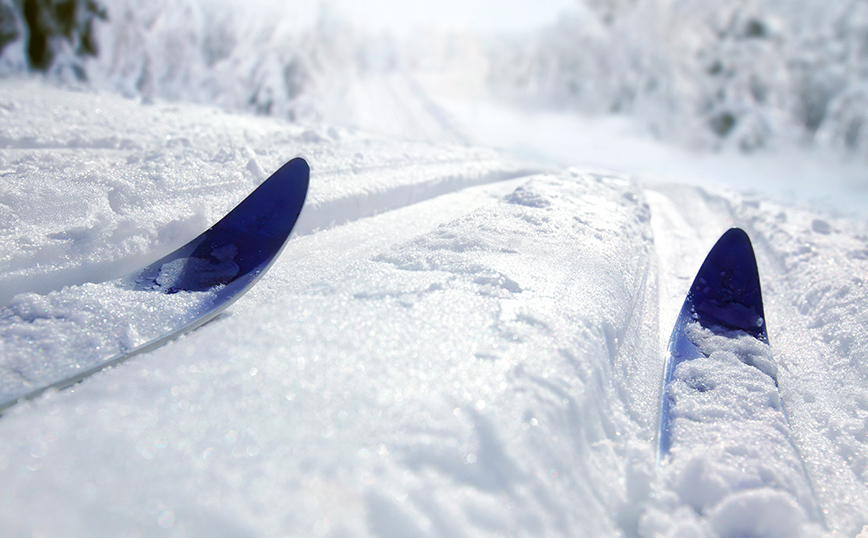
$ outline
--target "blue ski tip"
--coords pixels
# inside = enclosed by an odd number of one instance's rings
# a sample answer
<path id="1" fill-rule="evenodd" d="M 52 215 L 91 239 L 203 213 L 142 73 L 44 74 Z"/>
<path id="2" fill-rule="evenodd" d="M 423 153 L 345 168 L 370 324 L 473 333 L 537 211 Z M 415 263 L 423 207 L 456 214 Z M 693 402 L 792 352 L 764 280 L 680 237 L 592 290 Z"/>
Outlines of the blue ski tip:
<path id="1" fill-rule="evenodd" d="M 25 392 L 20 388 L 11 389 L 0 402 L 0 412 L 22 399 L 36 398 L 50 388 L 63 389 L 81 381 L 107 367 L 119 364 L 140 353 L 149 351 L 209 321 L 239 298 L 261 278 L 278 257 L 286 243 L 303 207 L 308 188 L 310 168 L 302 158 L 295 158 L 284 165 L 213 226 L 188 243 L 144 268 L 104 285 L 123 287 L 148 293 L 171 294 L 182 292 L 211 292 L 208 299 L 169 323 L 164 333 L 150 340 L 137 343 L 133 349 L 123 351 L 113 356 L 99 357 L 99 347 L 92 351 L 91 365 L 68 377 L 51 378 L 50 374 L 38 382 L 42 385 Z"/>
<path id="2" fill-rule="evenodd" d="M 707 327 L 720 327 L 731 330 L 741 330 L 768 344 L 759 276 L 755 257 L 750 240 L 743 230 L 733 227 L 721 237 L 711 250 L 700 268 L 688 294 L 682 311 L 689 314 L 692 318 Z"/>
<path id="3" fill-rule="evenodd" d="M 309 166 L 302 158 L 295 158 L 284 165 L 206 233 L 205 238 L 189 256 L 196 258 L 206 259 L 214 263 L 223 261 L 221 256 L 226 256 L 239 266 L 236 275 L 225 277 L 225 285 L 264 269 L 279 253 L 288 237 L 301 211 L 306 195 L 309 179 Z M 191 291 L 204 291 L 216 284 L 202 279 L 202 275 L 194 273 L 174 285 L 180 290 Z"/>
<path id="4" fill-rule="evenodd" d="M 692 321 L 712 330 L 740 330 L 767 344 L 768 342 L 759 277 L 753 249 L 747 234 L 742 229 L 734 228 L 724 233 L 706 257 L 687 295 L 675 324 L 669 343 L 669 353 L 664 370 L 658 439 L 658 463 L 669 452 L 672 441 L 672 423 L 671 408 L 674 404 L 672 396 L 667 393 L 667 388 L 672 381 L 678 364 L 703 356 L 702 351 L 687 337 L 687 327 Z"/>
<path id="5" fill-rule="evenodd" d="M 267 269 L 280 253 L 296 222 L 303 206 L 308 188 L 310 168 L 303 158 L 295 158 L 285 164 L 213 226 L 186 245 L 146 267 L 136 277 L 142 288 L 167 293 L 176 293 L 182 291 L 206 291 L 220 288 L 218 302 L 222 302 L 248 289 Z"/>

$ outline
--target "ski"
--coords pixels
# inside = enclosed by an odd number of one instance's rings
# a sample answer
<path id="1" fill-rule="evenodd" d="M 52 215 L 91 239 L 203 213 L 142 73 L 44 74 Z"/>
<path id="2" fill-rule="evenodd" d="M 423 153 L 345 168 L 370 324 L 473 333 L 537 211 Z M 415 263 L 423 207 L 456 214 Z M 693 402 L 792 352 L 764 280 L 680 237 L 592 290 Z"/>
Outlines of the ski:
<path id="1" fill-rule="evenodd" d="M 138 354 L 152 350 L 212 319 L 238 299 L 258 281 L 278 258 L 302 210 L 308 189 L 310 169 L 304 159 L 296 158 L 285 164 L 213 226 L 182 247 L 141 269 L 114 281 L 70 287 L 42 296 L 31 294 L 14 305 L 0 309 L 0 330 L 7 345 L 0 363 L 0 413 L 20 400 L 35 398 L 49 389 L 66 388 L 108 367 L 116 365 Z M 56 329 L 66 345 L 55 347 L 56 354 L 45 356 L 42 349 L 30 349 L 28 335 L 33 331 Z M 120 340 L 80 320 L 99 320 L 107 325 L 109 332 L 126 335 Z M 148 319 L 148 315 L 164 306 L 170 307 L 168 319 Z M 33 313 L 33 303 L 43 307 L 48 313 Z"/>
<path id="2" fill-rule="evenodd" d="M 824 525 L 823 518 L 798 449 L 793 442 L 789 424 L 780 395 L 777 367 L 769 345 L 759 274 L 751 242 L 744 230 L 733 228 L 724 233 L 711 250 L 697 273 L 680 311 L 670 338 L 661 394 L 657 452 L 658 468 L 669 485 L 700 514 L 721 513 L 761 501 L 789 506 L 793 528 L 803 525 Z M 757 530 L 746 523 L 739 533 L 752 536 Z"/>
<path id="3" fill-rule="evenodd" d="M 704 356 L 697 344 L 689 338 L 688 326 L 698 325 L 711 330 L 741 331 L 763 343 L 768 344 L 759 276 L 753 249 L 747 234 L 742 229 L 732 228 L 723 235 L 710 251 L 695 278 L 679 313 L 671 335 L 668 348 L 669 354 L 665 365 L 658 437 L 658 458 L 668 454 L 672 441 L 672 413 L 673 397 L 666 391 L 675 378 L 676 367 L 683 362 Z M 776 372 L 769 368 L 767 373 L 777 386 Z"/>

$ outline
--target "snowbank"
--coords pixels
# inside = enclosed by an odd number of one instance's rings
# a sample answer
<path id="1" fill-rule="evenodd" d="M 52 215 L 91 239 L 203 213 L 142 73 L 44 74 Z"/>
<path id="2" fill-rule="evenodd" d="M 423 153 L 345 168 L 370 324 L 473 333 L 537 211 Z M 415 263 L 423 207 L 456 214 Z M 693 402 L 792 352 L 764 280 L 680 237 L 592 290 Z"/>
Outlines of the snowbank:
<path id="1" fill-rule="evenodd" d="M 528 167 L 484 149 L 390 141 L 333 127 L 297 124 L 225 113 L 213 108 L 162 103 L 149 106 L 113 94 L 88 91 L 70 92 L 29 81 L 2 79 L 0 142 L 4 149 L 0 157 L 0 223 L 2 246 L 0 261 L 0 304 L 5 304 L 15 294 L 28 291 L 43 293 L 66 285 L 109 280 L 122 276 L 175 249 L 213 224 L 268 175 L 293 156 L 304 155 L 317 173 L 296 233 L 308 233 L 470 185 L 484 183 L 521 174 Z M 410 175 L 402 168 L 413 163 L 416 171 Z"/>

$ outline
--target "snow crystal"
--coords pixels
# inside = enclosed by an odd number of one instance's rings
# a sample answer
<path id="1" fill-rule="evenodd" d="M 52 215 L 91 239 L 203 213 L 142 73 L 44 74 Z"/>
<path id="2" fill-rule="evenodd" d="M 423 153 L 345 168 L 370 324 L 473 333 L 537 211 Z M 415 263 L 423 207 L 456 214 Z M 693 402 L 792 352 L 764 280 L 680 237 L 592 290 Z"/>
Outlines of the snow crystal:
<path id="1" fill-rule="evenodd" d="M 777 370 L 768 345 L 741 331 L 710 330 L 693 321 L 686 329 L 688 339 L 700 349 L 701 357 L 679 363 L 666 390 L 673 401 L 671 409 L 673 446 L 669 455 L 661 464 L 661 479 L 677 494 L 679 501 L 692 507 L 719 536 L 779 536 L 818 535 L 822 519 L 815 501 L 812 487 L 799 453 L 792 443 L 790 427 L 782 407 L 777 381 Z M 775 523 L 780 516 L 786 521 L 786 527 Z"/>
<path id="2" fill-rule="evenodd" d="M 9 402 L 33 390 L 82 372 L 115 356 L 129 351 L 183 327 L 209 307 L 214 298 L 213 292 L 183 292 L 171 295 L 128 289 L 118 282 L 67 287 L 43 296 L 31 293 L 17 295 L 7 307 L 0 307 L 0 401 Z"/>

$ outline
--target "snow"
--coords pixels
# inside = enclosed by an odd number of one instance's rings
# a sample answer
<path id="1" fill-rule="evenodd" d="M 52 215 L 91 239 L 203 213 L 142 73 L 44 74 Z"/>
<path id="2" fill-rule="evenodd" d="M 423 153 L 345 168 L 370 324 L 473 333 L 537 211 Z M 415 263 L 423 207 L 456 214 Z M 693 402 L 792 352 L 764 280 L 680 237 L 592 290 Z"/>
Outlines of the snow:
<path id="1" fill-rule="evenodd" d="M 201 31 L 174 47 L 177 63 L 163 62 L 161 39 L 176 27 L 162 5 L 130 10 L 127 26 L 102 28 L 106 35 L 129 38 L 89 65 L 125 94 L 23 76 L 0 79 L 0 372 L 2 390 L 41 369 L 59 371 L 83 364 L 82 348 L 126 349 L 163 331 L 161 323 L 195 308 L 198 294 L 173 294 L 145 304 L 106 284 L 155 260 L 207 229 L 288 159 L 301 154 L 312 165 L 310 194 L 295 231 L 280 258 L 255 287 L 212 323 L 73 386 L 11 407 L 0 418 L 0 533 L 4 536 L 722 536 L 864 536 L 868 529 L 868 234 L 864 216 L 863 163 L 834 163 L 835 153 L 780 146 L 758 155 L 700 154 L 649 138 L 647 127 L 629 117 L 580 119 L 456 97 L 443 73 L 361 70 L 352 62 L 308 73 L 329 95 L 293 94 L 287 99 L 248 101 L 251 79 L 281 90 L 287 79 L 272 77 L 295 58 L 343 58 L 362 38 L 340 49 L 324 29 L 305 37 L 277 25 L 272 33 L 235 33 L 228 56 L 190 60 L 214 27 L 251 29 L 253 8 L 226 27 L 188 1 Z M 710 246 L 731 225 L 748 231 L 758 256 L 770 345 L 695 331 L 709 356 L 679 366 L 682 438 L 666 461 L 656 462 L 656 434 L 666 342 L 688 287 Z M 266 39 L 270 56 L 251 56 L 258 39 Z M 272 118 L 247 112 L 270 102 Z M 688 392 L 687 383 L 715 386 L 713 391 Z"/>
<path id="2" fill-rule="evenodd" d="M 816 0 L 755 0 L 734 3 L 723 0 L 645 0 L 636 2 L 583 0 L 556 23 L 532 33 L 504 39 L 491 49 L 491 85 L 509 99 L 560 109 L 578 110 L 597 117 L 613 113 L 629 115 L 658 137 L 693 147 L 730 148 L 752 153 L 793 141 L 844 150 L 865 156 L 864 108 L 865 96 L 865 61 L 861 46 L 868 20 L 868 11 L 861 2 L 828 3 Z"/>
<path id="3" fill-rule="evenodd" d="M 75 376 L 113 357 L 137 348 L 190 323 L 214 301 L 214 292 L 182 292 L 163 297 L 158 294 L 146 294 L 122 286 L 120 282 L 112 282 L 71 286 L 43 295 L 24 293 L 15 296 L 0 314 L 0 396 L 5 403 L 60 380 Z"/>
<path id="4" fill-rule="evenodd" d="M 712 331 L 692 322 L 686 327 L 687 337 L 705 356 L 680 363 L 675 369 L 672 383 L 664 389 L 676 404 L 672 408 L 673 448 L 661 464 L 661 479 L 681 500 L 708 519 L 702 522 L 722 537 L 750 533 L 761 536 L 819 536 L 822 519 L 798 450 L 791 441 L 791 431 L 783 408 L 776 380 L 777 374 L 770 346 L 742 332 Z M 662 497 L 663 511 L 675 512 L 672 500 Z M 679 527 L 685 523 L 673 517 L 670 526 Z"/>
<path id="5" fill-rule="evenodd" d="M 10 408 L 0 422 L 0 524 L 7 535 L 249 535 L 298 534 L 314 536 L 669 535 L 692 530 L 698 535 L 812 536 L 823 529 L 853 536 L 866 524 L 866 383 L 863 310 L 866 238 L 862 221 L 784 206 L 768 198 L 683 185 L 653 187 L 623 176 L 571 168 L 536 169 L 483 148 L 397 141 L 336 127 L 291 124 L 190 105 L 137 102 L 98 92 L 72 92 L 33 80 L 3 80 L 4 140 L 4 316 L 63 295 L 73 304 L 51 306 L 70 325 L 88 308 L 86 279 L 116 278 L 141 261 L 154 259 L 206 228 L 290 155 L 305 154 L 313 166 L 311 192 L 297 233 L 266 277 L 224 315 L 193 333 L 68 389 Z M 695 270 L 718 234 L 733 223 L 747 228 L 757 248 L 767 302 L 771 351 L 779 369 L 780 397 L 761 370 L 739 363 L 731 366 L 769 386 L 751 393 L 775 419 L 759 420 L 753 400 L 721 399 L 712 406 L 760 425 L 753 429 L 716 429 L 730 441 L 685 447 L 679 464 L 657 470 L 653 449 L 665 337 Z M 64 348 L 56 333 L 36 333 L 32 345 Z M 803 463 L 811 484 L 786 482 Z M 772 423 L 787 412 L 793 436 Z M 4 335 L 3 343 L 21 353 L 35 353 Z M 747 387 L 713 368 L 705 373 Z M 823 517 L 810 509 L 812 487 Z"/>

